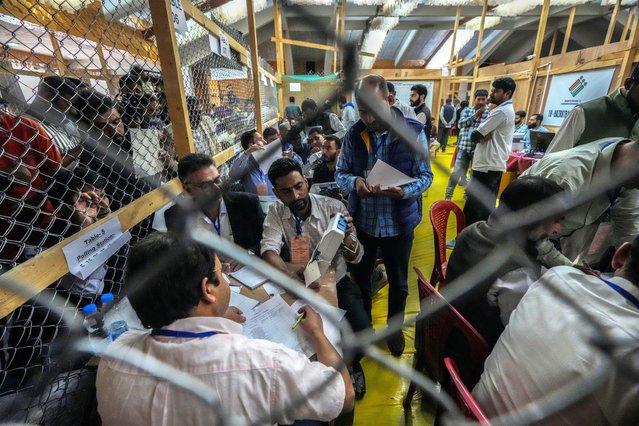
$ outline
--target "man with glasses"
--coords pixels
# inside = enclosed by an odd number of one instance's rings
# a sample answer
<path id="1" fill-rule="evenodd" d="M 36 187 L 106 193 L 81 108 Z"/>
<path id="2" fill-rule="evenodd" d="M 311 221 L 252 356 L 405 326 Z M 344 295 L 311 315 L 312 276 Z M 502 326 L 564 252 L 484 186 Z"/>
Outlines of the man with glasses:
<path id="1" fill-rule="evenodd" d="M 238 245 L 254 253 L 259 255 L 263 227 L 264 215 L 257 196 L 249 193 L 222 191 L 220 174 L 211 158 L 203 154 L 188 154 L 178 162 L 178 176 L 186 193 L 198 203 L 201 211 L 197 215 L 197 220 L 199 224 L 208 229 L 217 233 L 220 237 L 233 241 Z M 189 226 L 188 213 L 179 203 L 165 212 L 166 229 L 178 231 L 185 230 Z M 239 269 L 240 265 L 232 259 L 226 259 L 220 254 L 221 262 L 230 264 L 231 270 Z"/>

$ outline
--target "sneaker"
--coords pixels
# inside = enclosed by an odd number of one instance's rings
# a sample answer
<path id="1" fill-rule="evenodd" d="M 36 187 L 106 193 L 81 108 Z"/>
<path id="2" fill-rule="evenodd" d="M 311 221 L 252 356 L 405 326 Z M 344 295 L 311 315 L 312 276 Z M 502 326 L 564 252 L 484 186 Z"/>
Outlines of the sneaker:
<path id="1" fill-rule="evenodd" d="M 457 239 L 455 239 L 448 241 L 446 244 L 446 248 L 451 250 L 455 248 L 456 240 Z"/>
<path id="2" fill-rule="evenodd" d="M 402 355 L 404 351 L 405 347 L 405 339 L 402 331 L 399 332 L 390 336 L 387 340 L 387 344 L 388 348 L 393 356 L 398 357 Z"/>
<path id="3" fill-rule="evenodd" d="M 366 388 L 365 379 L 364 373 L 360 363 L 356 361 L 352 367 L 351 378 L 355 392 L 355 396 L 356 400 L 361 400 L 364 396 L 366 392 Z"/>

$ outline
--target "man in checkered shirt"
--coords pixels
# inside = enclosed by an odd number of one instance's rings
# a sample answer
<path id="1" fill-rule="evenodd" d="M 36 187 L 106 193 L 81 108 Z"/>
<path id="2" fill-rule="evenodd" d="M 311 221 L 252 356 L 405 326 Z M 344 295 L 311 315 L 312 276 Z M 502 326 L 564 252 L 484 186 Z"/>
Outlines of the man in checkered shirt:
<path id="1" fill-rule="evenodd" d="M 450 176 L 445 195 L 445 200 L 451 200 L 455 189 L 456 185 L 466 186 L 466 176 L 474 154 L 476 144 L 471 141 L 470 134 L 477 128 L 481 122 L 487 118 L 490 112 L 486 104 L 488 95 L 488 91 L 484 89 L 477 89 L 474 95 L 474 106 L 464 109 L 461 113 L 458 124 L 460 131 L 457 146 L 458 150 L 453 172 Z"/>

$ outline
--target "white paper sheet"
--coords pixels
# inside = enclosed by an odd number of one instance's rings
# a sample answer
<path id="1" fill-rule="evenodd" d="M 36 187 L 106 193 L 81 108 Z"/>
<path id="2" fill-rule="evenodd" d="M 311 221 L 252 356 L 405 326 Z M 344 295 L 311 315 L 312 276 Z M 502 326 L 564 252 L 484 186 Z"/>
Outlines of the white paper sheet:
<path id="1" fill-rule="evenodd" d="M 268 171 L 273 162 L 282 157 L 281 143 L 279 138 L 266 145 L 262 150 L 255 151 L 252 155 L 259 165 L 260 169 L 266 174 L 268 174 Z"/>
<path id="2" fill-rule="evenodd" d="M 267 282 L 263 284 L 264 291 L 265 290 L 269 295 L 273 296 L 276 295 L 283 294 L 286 292 L 285 291 L 279 287 L 275 285 L 270 282 Z"/>
<path id="3" fill-rule="evenodd" d="M 273 297 L 267 301 L 244 313 L 246 321 L 243 325 L 243 334 L 248 337 L 256 339 L 262 339 L 281 344 L 289 348 L 305 354 L 310 357 L 312 353 L 308 353 L 304 351 L 298 338 L 299 327 L 295 330 L 291 329 L 297 318 L 297 312 L 290 306 L 278 295 Z"/>
<path id="4" fill-rule="evenodd" d="M 243 267 L 239 270 L 228 274 L 240 282 L 247 287 L 253 290 L 263 284 L 267 279 L 261 275 L 246 267 Z"/>
<path id="5" fill-rule="evenodd" d="M 336 324 L 329 319 L 326 315 L 318 311 L 322 319 L 324 333 L 328 339 L 339 353 L 342 355 L 341 344 L 341 333 L 339 328 L 339 324 Z M 303 330 L 298 328 L 299 332 L 298 337 L 300 341 L 300 344 L 306 354 L 309 352 L 312 354 L 315 352 L 303 333 Z M 336 314 L 341 322 L 346 314 L 346 311 L 324 303 L 322 306 Z M 306 304 L 303 300 L 297 300 L 290 306 L 296 313 L 300 307 Z"/>
<path id="6" fill-rule="evenodd" d="M 415 180 L 417 179 L 411 178 L 383 161 L 378 159 L 366 179 L 367 184 L 371 186 L 380 184 L 382 189 L 387 189 L 393 187 L 397 187 L 417 181 Z"/>
<path id="7" fill-rule="evenodd" d="M 229 305 L 234 306 L 240 309 L 244 313 L 249 311 L 259 304 L 257 300 L 249 298 L 243 295 L 238 292 L 232 291 L 230 294 L 230 301 Z"/>

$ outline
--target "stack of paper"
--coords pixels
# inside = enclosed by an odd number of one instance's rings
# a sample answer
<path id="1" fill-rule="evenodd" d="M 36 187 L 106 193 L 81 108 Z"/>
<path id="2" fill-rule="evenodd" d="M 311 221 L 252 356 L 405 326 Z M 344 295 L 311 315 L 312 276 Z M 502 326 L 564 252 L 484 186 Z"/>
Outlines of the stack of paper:
<path id="1" fill-rule="evenodd" d="M 243 295 L 238 292 L 232 291 L 230 297 L 230 301 L 229 305 L 234 306 L 240 309 L 243 313 L 249 311 L 255 307 L 259 303 L 257 300 L 247 297 Z"/>
<path id="2" fill-rule="evenodd" d="M 231 276 L 244 285 L 252 290 L 258 287 L 268 280 L 261 275 L 246 267 L 243 267 L 237 271 L 229 273 Z"/>
<path id="3" fill-rule="evenodd" d="M 416 181 L 416 179 L 410 177 L 401 172 L 378 158 L 365 181 L 369 186 L 380 185 L 382 190 L 394 187 L 399 187 Z"/>

